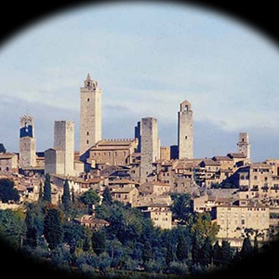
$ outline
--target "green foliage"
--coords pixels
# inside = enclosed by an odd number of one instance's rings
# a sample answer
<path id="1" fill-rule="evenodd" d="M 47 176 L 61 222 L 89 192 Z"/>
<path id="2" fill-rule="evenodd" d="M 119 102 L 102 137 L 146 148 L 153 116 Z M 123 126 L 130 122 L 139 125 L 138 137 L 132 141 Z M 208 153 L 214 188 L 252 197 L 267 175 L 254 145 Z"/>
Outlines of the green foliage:
<path id="1" fill-rule="evenodd" d="M 50 176 L 48 173 L 45 175 L 44 190 L 43 200 L 47 202 L 51 203 L 51 187 Z"/>
<path id="2" fill-rule="evenodd" d="M 171 196 L 174 201 L 171 209 L 173 214 L 173 218 L 178 220 L 180 224 L 187 224 L 192 212 L 191 211 L 191 198 L 189 194 L 172 194 Z"/>
<path id="3" fill-rule="evenodd" d="M 204 244 L 202 248 L 202 252 L 201 255 L 202 263 L 200 264 L 207 266 L 211 264 L 212 260 L 212 245 L 209 237 L 208 236 L 205 240 Z"/>
<path id="4" fill-rule="evenodd" d="M 92 243 L 94 252 L 98 255 L 98 256 L 104 252 L 105 252 L 106 248 L 106 237 L 105 232 L 101 231 L 94 231 L 92 237 Z"/>
<path id="5" fill-rule="evenodd" d="M 88 214 L 91 214 L 92 212 L 92 205 L 96 205 L 100 202 L 100 198 L 96 191 L 95 191 L 92 189 L 90 189 L 82 194 L 79 199 L 81 202 L 88 206 Z"/>
<path id="6" fill-rule="evenodd" d="M 144 243 L 143 252 L 142 258 L 144 263 L 145 263 L 152 260 L 153 258 L 153 254 L 151 244 L 147 241 Z"/>
<path id="7" fill-rule="evenodd" d="M 62 201 L 63 207 L 66 212 L 69 211 L 70 205 L 71 196 L 70 193 L 70 189 L 68 180 L 66 179 L 64 184 L 63 186 L 63 190 Z"/>
<path id="8" fill-rule="evenodd" d="M 104 204 L 111 205 L 113 200 L 112 199 L 111 193 L 110 192 L 109 187 L 106 186 L 103 193 L 103 199 L 102 201 Z"/>
<path id="9" fill-rule="evenodd" d="M 211 217 L 209 213 L 196 213 L 194 217 L 193 223 L 191 227 L 191 231 L 194 235 L 200 239 L 201 243 L 202 246 L 207 236 L 212 244 L 216 240 L 216 236 L 219 230 L 219 226 L 215 223 L 211 223 Z"/>
<path id="10" fill-rule="evenodd" d="M 221 249 L 222 259 L 223 265 L 229 265 L 227 264 L 231 263 L 233 256 L 231 247 L 229 242 L 225 240 L 222 241 Z"/>
<path id="11" fill-rule="evenodd" d="M 3 143 L 0 143 L 0 153 L 6 153 L 6 149 Z"/>
<path id="12" fill-rule="evenodd" d="M 177 259 L 180 261 L 184 261 L 187 257 L 188 253 L 186 242 L 185 236 L 182 234 L 180 234 L 178 240 L 176 252 Z"/>
<path id="13" fill-rule="evenodd" d="M 250 239 L 250 237 L 246 237 L 243 242 L 243 244 L 240 252 L 240 256 L 242 260 L 245 259 L 250 258 L 253 254 L 253 250 L 252 245 Z"/>
<path id="14" fill-rule="evenodd" d="M 51 250 L 55 249 L 57 246 L 61 244 L 63 240 L 64 232 L 61 215 L 59 211 L 55 208 L 49 208 L 47 212 L 44 222 L 44 235 L 47 242 Z"/>
<path id="15" fill-rule="evenodd" d="M 20 198 L 18 193 L 17 189 L 14 188 L 14 183 L 12 180 L 3 178 L 5 179 L 0 179 L 0 200 L 4 203 L 6 203 L 11 200 L 15 201 L 19 201 Z"/>
<path id="16" fill-rule="evenodd" d="M 218 241 L 217 240 L 213 247 L 212 253 L 213 261 L 214 265 L 218 266 L 221 265 L 222 257 L 222 251 Z"/>
<path id="17" fill-rule="evenodd" d="M 70 222 L 68 222 L 63 225 L 64 231 L 64 238 L 63 242 L 68 244 L 70 247 L 70 253 L 74 253 L 79 242 L 80 243 L 85 237 L 85 232 L 84 227 L 78 224 Z"/>
<path id="18" fill-rule="evenodd" d="M 26 228 L 24 222 L 24 216 L 21 211 L 4 210 L 0 210 L 0 237 L 2 238 L 9 243 L 12 247 L 16 249 L 20 247 L 22 243 L 22 241 L 25 235 Z"/>

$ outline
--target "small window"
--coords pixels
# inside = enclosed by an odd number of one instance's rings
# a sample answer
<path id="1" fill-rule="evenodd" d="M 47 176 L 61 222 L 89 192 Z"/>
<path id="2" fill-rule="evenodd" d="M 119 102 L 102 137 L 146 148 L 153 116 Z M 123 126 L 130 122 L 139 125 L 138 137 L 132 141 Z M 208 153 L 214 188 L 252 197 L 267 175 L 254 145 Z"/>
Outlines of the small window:
<path id="1" fill-rule="evenodd" d="M 87 101 L 88 103 L 90 100 L 90 98 L 88 98 Z"/>
<path id="2" fill-rule="evenodd" d="M 87 135 L 89 135 L 89 132 L 87 132 Z"/>
<path id="3" fill-rule="evenodd" d="M 89 144 L 89 140 L 87 140 L 86 143 Z"/>

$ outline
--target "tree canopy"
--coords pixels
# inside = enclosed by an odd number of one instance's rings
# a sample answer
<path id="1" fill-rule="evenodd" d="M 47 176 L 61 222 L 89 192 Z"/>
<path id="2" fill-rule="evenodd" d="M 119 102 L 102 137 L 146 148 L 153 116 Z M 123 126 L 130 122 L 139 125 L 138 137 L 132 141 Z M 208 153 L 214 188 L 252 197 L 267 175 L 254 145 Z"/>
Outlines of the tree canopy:
<path id="1" fill-rule="evenodd" d="M 14 183 L 12 180 L 4 178 L 5 179 L 0 179 L 0 200 L 4 203 L 6 203 L 10 201 L 10 200 L 15 201 L 19 201 L 20 197 L 17 189 L 14 188 Z"/>

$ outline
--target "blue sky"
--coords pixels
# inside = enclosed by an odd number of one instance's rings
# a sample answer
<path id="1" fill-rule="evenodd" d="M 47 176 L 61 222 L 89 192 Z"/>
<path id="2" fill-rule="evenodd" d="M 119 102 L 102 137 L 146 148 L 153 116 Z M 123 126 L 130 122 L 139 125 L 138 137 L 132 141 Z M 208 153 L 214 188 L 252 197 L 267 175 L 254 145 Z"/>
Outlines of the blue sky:
<path id="1" fill-rule="evenodd" d="M 19 117 L 27 113 L 35 117 L 35 129 L 38 152 L 53 146 L 54 120 L 73 120 L 75 124 L 76 149 L 78 150 L 79 132 L 79 91 L 88 72 L 103 91 L 103 138 L 130 138 L 134 136 L 134 125 L 143 117 L 152 116 L 158 118 L 159 132 L 162 145 L 174 145 L 177 140 L 177 114 L 179 103 L 186 99 L 191 102 L 194 113 L 194 157 L 210 157 L 214 155 L 224 155 L 235 150 L 239 132 L 249 132 L 252 148 L 252 159 L 258 161 L 270 158 L 279 158 L 278 140 L 279 136 L 278 88 L 279 54 L 278 48 L 264 35 L 234 19 L 219 13 L 196 6 L 160 3 L 118 3 L 114 4 L 86 5 L 54 14 L 37 22 L 13 36 L 0 47 L 0 108 L 2 119 L 0 139 L 9 151 L 18 151 Z"/>

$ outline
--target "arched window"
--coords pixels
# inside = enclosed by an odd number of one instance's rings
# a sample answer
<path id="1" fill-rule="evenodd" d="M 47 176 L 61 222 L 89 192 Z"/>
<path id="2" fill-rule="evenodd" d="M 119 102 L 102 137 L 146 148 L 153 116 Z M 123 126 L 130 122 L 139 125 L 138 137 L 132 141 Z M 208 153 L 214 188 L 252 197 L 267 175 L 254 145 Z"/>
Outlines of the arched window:
<path id="1" fill-rule="evenodd" d="M 184 111 L 187 112 L 188 112 L 188 105 L 185 105 L 184 107 Z"/>

